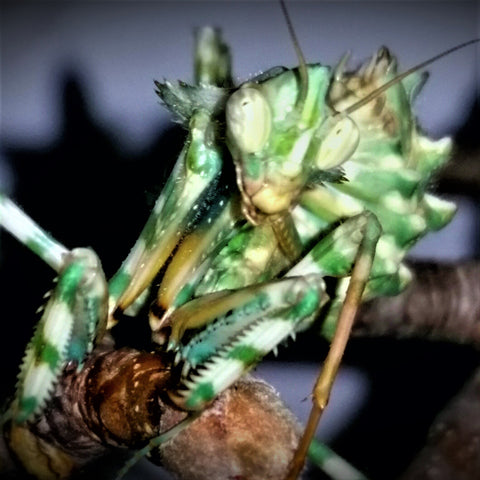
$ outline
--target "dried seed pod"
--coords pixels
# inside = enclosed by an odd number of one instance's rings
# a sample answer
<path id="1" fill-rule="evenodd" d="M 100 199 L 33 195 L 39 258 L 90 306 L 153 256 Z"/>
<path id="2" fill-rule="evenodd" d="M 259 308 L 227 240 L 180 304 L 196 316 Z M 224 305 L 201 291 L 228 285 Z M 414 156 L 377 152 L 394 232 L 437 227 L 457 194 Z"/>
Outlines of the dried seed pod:
<path id="1" fill-rule="evenodd" d="M 157 463 L 161 463 L 178 478 L 193 480 L 211 480 L 231 478 L 246 480 L 276 480 L 284 477 L 298 442 L 300 431 L 300 426 L 296 419 L 283 403 L 274 389 L 264 381 L 247 376 L 219 396 L 211 406 L 190 426 L 152 454 L 152 460 Z"/>

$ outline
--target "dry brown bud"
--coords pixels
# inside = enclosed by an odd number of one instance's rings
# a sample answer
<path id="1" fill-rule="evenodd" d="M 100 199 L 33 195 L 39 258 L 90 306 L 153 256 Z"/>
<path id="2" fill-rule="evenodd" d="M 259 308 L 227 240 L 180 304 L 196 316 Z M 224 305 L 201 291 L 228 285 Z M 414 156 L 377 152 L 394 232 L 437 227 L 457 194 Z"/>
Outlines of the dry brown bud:
<path id="1" fill-rule="evenodd" d="M 301 429 L 296 419 L 283 403 L 273 388 L 263 381 L 250 377 L 245 377 L 221 395 L 195 422 L 156 452 L 155 461 L 161 461 L 166 468 L 179 478 L 193 480 L 233 479 L 238 480 L 281 480 L 286 474 L 288 465 L 297 446 Z"/>

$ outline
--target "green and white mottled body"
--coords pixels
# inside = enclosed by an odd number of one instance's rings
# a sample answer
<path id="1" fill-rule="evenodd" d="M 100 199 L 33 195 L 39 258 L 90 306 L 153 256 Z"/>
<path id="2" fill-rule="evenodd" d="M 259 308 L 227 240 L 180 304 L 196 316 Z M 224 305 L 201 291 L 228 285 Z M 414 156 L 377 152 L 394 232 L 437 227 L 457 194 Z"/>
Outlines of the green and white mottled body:
<path id="1" fill-rule="evenodd" d="M 214 136 L 225 137 L 234 162 L 240 197 L 233 196 L 228 211 L 241 216 L 230 223 L 228 234 L 220 235 L 217 244 L 210 236 L 207 256 L 183 254 L 191 250 L 192 236 L 198 244 L 204 230 L 194 230 L 179 247 L 163 278 L 158 297 L 160 315 L 152 314 L 150 320 L 155 339 L 165 326 L 175 325 L 179 317 L 188 317 L 194 305 L 208 312 L 210 295 L 221 291 L 225 310 L 239 308 L 225 290 L 236 291 L 275 280 L 293 265 L 292 275 L 338 276 L 337 296 L 328 302 L 318 300 L 316 314 L 324 304 L 328 314 L 322 328 L 326 337 L 332 337 L 361 238 L 361 224 L 367 211 L 374 214 L 382 228 L 364 298 L 398 293 L 408 283 L 410 276 L 402 261 L 411 246 L 428 231 L 439 229 L 451 219 L 456 207 L 425 192 L 431 175 L 448 159 L 450 140 L 432 141 L 418 131 L 411 109 L 411 101 L 424 81 L 422 76 L 412 75 L 349 116 L 335 113 L 351 105 L 396 75 L 395 61 L 383 47 L 358 73 L 343 73 L 344 61 L 334 70 L 318 65 L 307 65 L 308 90 L 300 110 L 297 104 L 301 87 L 297 70 L 275 69 L 243 85 L 225 100 L 215 86 L 157 85 L 164 102 L 185 122 L 195 111 L 194 97 L 202 109 L 208 104 Z M 230 345 L 241 341 L 243 330 L 271 317 L 260 312 L 244 327 L 224 327 L 232 336 L 201 333 L 179 350 L 179 356 L 186 364 L 204 367 L 201 374 L 191 373 L 196 382 L 185 376 L 182 405 L 197 404 L 198 378 L 207 385 L 215 382 L 223 361 L 225 371 L 232 367 L 232 383 L 240 370 L 227 359 Z M 217 320 L 210 331 L 225 330 L 221 325 L 234 323 L 227 315 L 212 308 L 203 321 Z M 205 365 L 190 356 L 197 341 L 212 353 Z M 205 213 L 213 232 L 225 228 L 218 220 L 219 204 Z M 284 333 L 284 338 L 306 325 L 303 317 Z M 226 105 L 225 125 L 218 118 L 218 105 Z M 189 294 L 196 299 L 177 310 Z M 256 350 L 255 342 L 247 340 L 243 347 Z M 199 328 L 200 322 L 191 320 L 190 328 Z M 176 274 L 183 270 L 191 273 L 185 276 Z M 254 362 L 244 362 L 247 370 Z M 216 393 L 205 395 L 206 402 Z"/>
<path id="2" fill-rule="evenodd" d="M 316 64 L 297 69 L 274 68 L 236 88 L 231 87 L 228 51 L 217 33 L 209 29 L 199 33 L 196 63 L 196 85 L 157 83 L 158 95 L 189 131 L 187 141 L 145 227 L 129 255 L 107 287 L 98 258 L 88 248 L 69 251 L 52 239 L 6 198 L 0 195 L 0 223 L 57 271 L 60 277 L 25 355 L 13 410 L 18 422 L 27 422 L 40 413 L 65 364 L 74 361 L 80 366 L 107 324 L 112 327 L 120 313 L 136 315 L 138 305 L 156 295 L 149 319 L 154 341 L 162 348 L 176 350 L 181 376 L 180 385 L 169 394 L 178 405 L 189 410 L 199 410 L 287 338 L 310 325 L 322 311 L 325 315 L 321 333 L 332 339 L 348 287 L 360 280 L 364 298 L 398 293 L 408 283 L 409 273 L 402 260 L 412 245 L 427 232 L 443 227 L 452 217 L 455 207 L 426 192 L 432 175 L 449 158 L 450 140 L 432 141 L 419 131 L 410 104 L 425 79 L 416 74 L 403 79 L 369 103 L 346 114 L 347 109 L 396 75 L 396 62 L 384 47 L 357 72 L 344 72 L 345 57 L 335 69 Z M 337 277 L 336 296 L 327 298 L 323 277 Z M 365 262 L 360 279 L 351 280 L 352 270 Z M 150 287 L 162 269 L 158 294 Z"/>
<path id="3" fill-rule="evenodd" d="M 382 228 L 365 297 L 398 293 L 411 278 L 402 261 L 412 244 L 429 231 L 439 229 L 451 219 L 456 207 L 425 192 L 432 174 L 448 159 L 450 140 L 431 141 L 418 130 L 410 105 L 425 78 L 414 73 L 350 115 L 340 113 L 397 75 L 395 61 L 384 47 L 357 72 L 344 72 L 346 57 L 335 70 L 321 65 L 306 65 L 307 89 L 301 81 L 301 71 L 275 68 L 235 89 L 221 87 L 228 82 L 212 67 L 210 54 L 204 70 L 213 69 L 211 74 L 197 74 L 198 85 L 156 83 L 159 96 L 189 130 L 189 139 L 142 235 L 111 284 L 111 314 L 126 310 L 148 286 L 159 270 L 167 265 L 150 318 L 154 339 L 176 349 L 185 369 L 202 367 L 202 374 L 187 373 L 180 391 L 171 393 L 183 406 L 194 405 L 200 409 L 197 387 L 201 377 L 206 403 L 239 375 L 241 368 L 226 357 L 232 344 L 241 345 L 247 331 L 272 317 L 260 311 L 240 325 L 232 320 L 245 305 L 237 303 L 238 292 L 256 284 L 260 294 L 266 283 L 274 281 L 294 266 L 295 275 L 338 276 L 337 296 L 326 303 L 321 282 L 316 314 L 325 303 L 327 314 L 322 333 L 332 337 L 359 244 L 363 212 L 373 212 Z M 255 361 L 244 363 L 245 371 L 269 350 L 249 340 L 244 342 Z M 184 330 L 202 327 L 216 319 L 215 325 L 182 346 L 181 339 Z M 225 61 L 224 46 L 218 35 L 216 47 L 208 30 L 207 41 L 212 54 L 222 50 L 221 61 Z M 278 342 L 306 325 L 301 317 L 278 337 Z M 224 368 L 222 387 L 210 388 L 209 384 L 218 384 L 217 372 Z M 211 356 L 191 357 L 199 349 L 211 352 Z M 169 340 L 165 338 L 165 327 L 171 327 L 174 333 Z M 235 165 L 234 183 L 225 174 Z M 201 307 L 203 314 L 195 316 L 192 311 Z M 204 368 L 204 361 L 219 368 Z M 197 70 L 202 64 L 201 57 L 197 57 Z"/>

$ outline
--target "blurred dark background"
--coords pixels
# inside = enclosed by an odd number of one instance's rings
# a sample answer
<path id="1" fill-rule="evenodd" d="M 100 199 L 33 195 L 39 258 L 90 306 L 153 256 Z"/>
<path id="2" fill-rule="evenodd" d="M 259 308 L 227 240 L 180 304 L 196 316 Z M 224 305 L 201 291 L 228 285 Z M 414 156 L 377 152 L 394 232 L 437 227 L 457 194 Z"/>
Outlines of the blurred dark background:
<path id="1" fill-rule="evenodd" d="M 239 82 L 273 65 L 293 66 L 297 62 L 279 6 L 274 2 L 1 2 L 0 7 L 1 114 L 0 135 L 0 188 L 8 192 L 35 220 L 68 247 L 91 246 L 99 254 L 108 277 L 113 274 L 133 244 L 184 140 L 184 130 L 173 124 L 153 93 L 153 79 L 191 80 L 193 28 L 207 24 L 220 26 L 233 51 L 234 74 Z M 319 436 L 374 479 L 395 478 L 422 444 L 430 422 L 478 364 L 478 353 L 469 347 L 413 341 L 354 339 L 348 347 L 344 367 Z M 456 44 L 479 36 L 479 2 L 309 2 L 291 1 L 288 7 L 306 58 L 311 62 L 334 64 L 346 50 L 352 50 L 352 67 L 368 57 L 382 45 L 387 45 L 397 56 L 402 70 Z M 7 235 L 0 234 L 0 283 L 2 298 L 1 398 L 12 394 L 18 366 L 38 316 L 34 313 L 54 277 L 50 269 Z M 416 103 L 421 124 L 433 136 L 453 135 L 466 152 L 479 152 L 479 47 L 470 47 L 440 61 L 430 67 L 431 77 Z M 303 421 L 311 403 L 301 401 L 309 394 L 318 366 L 326 351 L 326 344 L 300 336 L 296 344 L 281 352 L 280 361 L 269 361 L 257 371 L 274 384 Z M 442 183 L 441 187 L 461 202 L 458 216 L 446 231 L 427 239 L 413 252 L 416 257 L 457 260 L 479 256 L 478 205 L 475 196 L 460 197 L 458 190 Z M 152 475 L 140 469 L 129 477 Z"/>

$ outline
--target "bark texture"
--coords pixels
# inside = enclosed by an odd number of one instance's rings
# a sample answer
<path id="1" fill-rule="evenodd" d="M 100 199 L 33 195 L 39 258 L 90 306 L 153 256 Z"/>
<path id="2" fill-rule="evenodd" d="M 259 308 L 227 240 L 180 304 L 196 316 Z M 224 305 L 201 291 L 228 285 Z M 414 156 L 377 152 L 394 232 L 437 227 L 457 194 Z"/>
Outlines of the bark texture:
<path id="1" fill-rule="evenodd" d="M 66 478 L 94 460 L 112 453 L 118 448 L 137 448 L 147 442 L 152 437 L 169 428 L 185 417 L 186 413 L 182 412 L 166 402 L 166 388 L 170 379 L 170 367 L 161 356 L 137 351 L 133 349 L 124 348 L 117 350 L 97 350 L 88 357 L 83 368 L 78 372 L 76 365 L 67 365 L 52 397 L 40 418 L 27 426 L 18 426 L 8 421 L 3 427 L 10 455 L 16 464 L 22 463 L 27 471 L 41 478 Z"/>
<path id="2" fill-rule="evenodd" d="M 22 478 L 29 474 L 41 479 L 84 478 L 101 475 L 105 478 L 113 478 L 128 457 L 128 450 L 140 449 L 153 438 L 167 431 L 186 417 L 187 413 L 174 406 L 168 399 L 167 390 L 173 385 L 169 357 L 124 348 L 117 350 L 93 351 L 80 373 L 75 366 L 67 366 L 51 400 L 40 418 L 27 426 L 17 426 L 8 421 L 3 427 L 3 435 L 0 444 L 0 463 L 2 478 Z M 198 480 L 234 478 L 248 480 L 281 480 L 298 443 L 300 426 L 289 410 L 285 407 L 272 387 L 260 380 L 248 377 L 241 380 L 217 398 L 201 416 L 183 431 L 151 454 L 155 462 L 164 464 L 177 477 Z"/>

